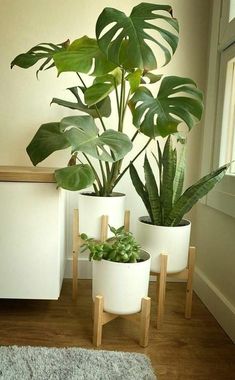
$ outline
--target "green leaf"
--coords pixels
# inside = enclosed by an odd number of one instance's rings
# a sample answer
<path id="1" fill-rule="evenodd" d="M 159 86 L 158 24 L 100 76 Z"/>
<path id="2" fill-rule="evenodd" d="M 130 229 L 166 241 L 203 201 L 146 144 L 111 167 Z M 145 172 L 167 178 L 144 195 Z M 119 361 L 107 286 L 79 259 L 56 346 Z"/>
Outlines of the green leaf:
<path id="1" fill-rule="evenodd" d="M 202 96 L 201 91 L 197 88 L 195 83 L 191 79 L 172 76 L 163 78 L 160 88 L 156 99 L 146 87 L 139 87 L 130 101 L 133 115 L 133 123 L 141 132 L 150 137 L 160 136 L 164 137 L 177 132 L 178 125 L 184 121 L 190 130 L 201 118 L 203 109 Z"/>
<path id="2" fill-rule="evenodd" d="M 181 149 L 179 158 L 177 162 L 176 170 L 175 175 L 173 187 L 174 191 L 173 196 L 173 206 L 175 203 L 179 198 L 182 194 L 183 186 L 184 182 L 185 164 L 185 153 L 186 149 L 184 143 Z"/>
<path id="3" fill-rule="evenodd" d="M 39 60 L 44 59 L 44 61 L 37 71 L 37 76 L 39 71 L 45 70 L 55 66 L 54 65 L 53 58 L 55 54 L 62 51 L 66 51 L 69 44 L 69 40 L 59 44 L 45 43 L 41 43 L 35 46 L 25 53 L 18 55 L 11 63 L 11 68 L 17 66 L 26 69 L 36 64 Z"/>
<path id="4" fill-rule="evenodd" d="M 186 213 L 191 210 L 191 209 L 198 201 L 200 199 L 208 193 L 224 176 L 230 164 L 223 166 L 200 179 L 199 181 L 187 189 L 176 202 L 171 212 L 166 221 L 166 225 L 177 226 L 180 222 Z"/>
<path id="5" fill-rule="evenodd" d="M 141 82 L 143 71 L 139 69 L 138 69 L 133 72 L 127 75 L 126 80 L 128 80 L 128 81 L 130 85 L 131 94 L 135 92 L 139 86 Z"/>
<path id="6" fill-rule="evenodd" d="M 147 158 L 147 155 L 145 155 L 144 165 L 144 169 L 146 185 L 145 185 L 148 195 L 152 213 L 153 221 L 154 225 L 161 225 L 161 208 L 160 199 L 158 191 L 158 187 L 153 173 L 151 167 Z"/>
<path id="7" fill-rule="evenodd" d="M 162 191 L 161 198 L 162 202 L 163 218 L 162 223 L 164 223 L 172 209 L 173 197 L 173 187 L 176 168 L 176 160 L 177 162 L 176 150 L 173 148 L 171 136 L 169 136 L 165 144 L 162 157 L 162 163 L 163 167 L 162 176 Z"/>
<path id="8" fill-rule="evenodd" d="M 79 72 L 88 74 L 92 69 L 91 75 L 97 76 L 105 74 L 113 70 L 116 66 L 116 65 L 108 61 L 103 53 L 98 46 L 96 39 L 89 38 L 88 36 L 84 36 L 80 38 L 73 41 L 67 50 L 63 52 L 54 55 L 54 61 L 58 71 L 58 75 L 63 72 Z M 94 69 L 93 66 L 93 61 L 94 63 Z"/>
<path id="9" fill-rule="evenodd" d="M 38 163 L 42 161 L 55 151 L 64 149 L 69 147 L 70 145 L 65 135 L 61 132 L 60 123 L 54 122 L 50 122 L 52 123 L 43 124 L 36 133 L 32 140 L 26 149 L 27 152 L 34 166 L 38 164 Z"/>
<path id="10" fill-rule="evenodd" d="M 56 170 L 55 173 L 56 183 L 57 181 L 58 186 L 63 188 L 67 190 L 76 191 L 86 188 L 93 184 L 94 180 L 95 182 L 95 177 L 93 172 L 91 168 L 88 164 L 81 164 L 77 165 L 71 166 Z"/>
<path id="11" fill-rule="evenodd" d="M 94 81 L 93 85 L 89 87 L 85 90 L 85 100 L 86 104 L 90 107 L 95 104 L 105 99 L 115 88 L 121 81 L 121 72 L 120 68 L 117 68 L 108 74 L 101 76 L 97 77 Z"/>
<path id="12" fill-rule="evenodd" d="M 127 69 L 136 68 L 143 69 L 147 71 L 157 68 L 157 62 L 153 51 L 147 42 L 157 45 L 164 54 L 164 64 L 168 63 L 177 48 L 178 40 L 178 21 L 172 17 L 172 10 L 170 6 L 166 5 L 161 5 L 146 3 L 142 3 L 134 7 L 129 17 L 119 10 L 112 8 L 105 8 L 100 15 L 97 21 L 96 28 L 96 34 L 99 47 L 105 54 L 108 60 L 122 66 Z M 148 20 L 160 22 L 159 25 L 165 24 L 163 28 L 155 24 Z M 169 26 L 174 30 L 174 34 L 169 31 Z M 164 43 L 159 43 L 160 39 Z M 106 30 L 107 26 L 110 29 Z"/>
<path id="13" fill-rule="evenodd" d="M 72 148 L 72 152 L 81 151 L 98 159 L 113 162 L 120 160 L 132 149 L 132 143 L 126 134 L 112 130 L 108 130 L 104 132 L 99 136 L 98 133 L 98 129 L 95 124 L 93 118 L 89 116 L 72 116 L 62 119 L 61 124 L 61 129 Z"/>
<path id="14" fill-rule="evenodd" d="M 133 186 L 134 186 L 136 191 L 141 198 L 149 214 L 150 218 L 153 224 L 153 217 L 149 199 L 148 194 L 146 190 L 144 185 L 140 179 L 140 178 L 133 164 L 131 164 L 130 167 L 130 175 L 132 182 Z"/>
<path id="15" fill-rule="evenodd" d="M 149 84 L 152 84 L 158 82 L 160 79 L 161 81 L 162 75 L 157 75 L 150 72 L 148 72 L 144 74 L 144 79 L 147 78 L 148 78 L 149 82 Z"/>
<path id="16" fill-rule="evenodd" d="M 107 96 L 104 100 L 97 103 L 95 108 L 94 106 L 89 107 L 85 104 L 82 101 L 79 95 L 78 91 L 79 87 L 73 87 L 67 89 L 71 92 L 72 92 L 75 97 L 77 101 L 78 102 L 73 102 L 55 98 L 52 99 L 51 104 L 55 104 L 66 107 L 72 109 L 81 111 L 86 113 L 90 115 L 94 118 L 98 118 L 97 108 L 99 112 L 102 117 L 109 117 L 111 113 L 111 105 L 110 98 Z"/>

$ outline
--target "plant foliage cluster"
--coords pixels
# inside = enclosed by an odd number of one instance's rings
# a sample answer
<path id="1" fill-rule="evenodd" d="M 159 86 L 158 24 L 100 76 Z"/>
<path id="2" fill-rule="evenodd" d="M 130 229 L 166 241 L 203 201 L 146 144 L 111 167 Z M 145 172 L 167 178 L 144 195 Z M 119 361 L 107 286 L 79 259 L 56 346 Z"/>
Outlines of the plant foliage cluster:
<path id="1" fill-rule="evenodd" d="M 127 263 L 133 263 L 137 262 L 140 258 L 140 254 L 141 250 L 139 245 L 134 238 L 132 233 L 125 231 L 124 226 L 117 229 L 110 227 L 111 232 L 114 234 L 114 237 L 108 239 L 104 242 L 95 241 L 93 238 L 89 238 L 85 233 L 81 234 L 81 237 L 84 241 L 83 247 L 83 251 L 89 248 L 90 254 L 90 259 L 99 260 L 97 261 L 104 259 L 109 261 Z"/>
<path id="2" fill-rule="evenodd" d="M 147 141 L 129 161 L 133 163 L 153 139 L 159 136 L 165 137 L 176 133 L 181 122 L 185 123 L 189 130 L 202 118 L 202 94 L 192 79 L 175 76 L 162 76 L 154 71 L 168 63 L 177 49 L 179 29 L 178 22 L 173 16 L 171 5 L 141 3 L 133 8 L 129 16 L 117 9 L 108 7 L 101 12 L 96 23 L 96 39 L 85 35 L 71 42 L 67 40 L 60 44 L 42 43 L 35 46 L 25 53 L 19 55 L 11 62 L 11 67 L 16 66 L 27 69 L 41 61 L 37 73 L 55 67 L 59 75 L 65 72 L 74 72 L 75 82 L 73 87 L 67 88 L 72 100 L 53 98 L 51 103 L 72 109 L 76 115 L 66 117 L 61 120 L 42 124 L 27 148 L 27 153 L 35 166 L 56 151 L 70 148 L 71 156 L 68 166 L 56 171 L 55 175 L 58 185 L 69 190 L 80 190 L 92 185 L 96 195 L 109 196 L 122 177 L 130 167 L 130 162 L 123 168 L 123 158 L 128 155 L 140 134 L 147 136 Z M 110 123 L 107 119 L 113 111 L 117 114 L 116 123 L 110 129 Z M 131 114 L 134 128 L 134 132 L 125 121 L 128 110 Z M 156 96 L 149 89 L 157 84 L 159 88 Z M 93 77 L 93 83 L 88 86 L 86 78 Z M 109 100 L 112 92 L 114 96 L 114 101 Z M 94 164 L 93 159 L 98 160 L 98 167 Z"/>
<path id="3" fill-rule="evenodd" d="M 149 214 L 151 224 L 165 226 L 178 226 L 186 213 L 204 196 L 223 178 L 229 165 L 225 165 L 203 177 L 198 181 L 183 192 L 185 169 L 185 145 L 181 143 L 181 150 L 179 154 L 173 145 L 172 137 L 170 135 L 166 141 L 162 152 L 158 141 L 157 144 L 158 156 L 153 155 L 156 162 L 156 175 L 150 165 L 147 155 L 145 155 L 144 165 L 145 183 L 142 182 L 134 166 L 130 165 L 130 173 L 133 185 L 141 198 Z"/>

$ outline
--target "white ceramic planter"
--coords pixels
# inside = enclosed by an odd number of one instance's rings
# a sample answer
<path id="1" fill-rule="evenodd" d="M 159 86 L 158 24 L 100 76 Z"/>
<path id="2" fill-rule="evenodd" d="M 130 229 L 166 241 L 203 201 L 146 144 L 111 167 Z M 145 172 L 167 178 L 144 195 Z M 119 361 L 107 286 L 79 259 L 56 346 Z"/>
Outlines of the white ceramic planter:
<path id="1" fill-rule="evenodd" d="M 92 296 L 94 301 L 96 295 L 102 295 L 104 299 L 104 310 L 108 312 L 120 315 L 131 314 L 141 311 L 141 299 L 148 295 L 149 278 L 150 268 L 150 255 L 146 252 L 142 251 L 142 255 L 143 261 L 136 263 L 118 263 L 105 260 L 98 261 L 94 260 L 92 262 L 93 275 L 92 276 Z"/>
<path id="2" fill-rule="evenodd" d="M 177 273 L 187 267 L 188 254 L 190 238 L 191 224 L 188 220 L 184 220 L 182 225 L 176 227 L 158 226 L 143 222 L 148 217 L 142 217 L 138 219 L 136 238 L 143 249 L 150 253 L 151 257 L 151 271 L 158 273 L 160 272 L 160 254 L 164 253 L 168 255 L 167 270 L 168 273 Z"/>
<path id="3" fill-rule="evenodd" d="M 81 233 L 86 233 L 90 237 L 92 237 L 96 239 L 100 239 L 101 223 L 101 217 L 104 215 L 108 215 L 109 219 L 108 220 L 109 225 L 117 228 L 124 225 L 125 203 L 125 195 L 120 193 L 114 193 L 114 196 L 106 197 L 99 197 L 91 195 L 88 193 L 79 193 L 78 197 L 79 221 L 79 229 Z M 113 236 L 108 229 L 108 237 Z"/>

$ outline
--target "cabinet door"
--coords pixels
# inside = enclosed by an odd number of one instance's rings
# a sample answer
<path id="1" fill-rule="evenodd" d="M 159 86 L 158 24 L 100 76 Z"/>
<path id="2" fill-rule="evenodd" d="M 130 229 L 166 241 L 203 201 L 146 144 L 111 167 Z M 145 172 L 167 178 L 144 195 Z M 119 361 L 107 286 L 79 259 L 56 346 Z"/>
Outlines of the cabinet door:
<path id="1" fill-rule="evenodd" d="M 64 202 L 62 192 L 56 189 L 56 185 L 51 183 L 0 182 L 0 298 L 55 299 L 59 297 L 63 275 L 64 257 Z"/>

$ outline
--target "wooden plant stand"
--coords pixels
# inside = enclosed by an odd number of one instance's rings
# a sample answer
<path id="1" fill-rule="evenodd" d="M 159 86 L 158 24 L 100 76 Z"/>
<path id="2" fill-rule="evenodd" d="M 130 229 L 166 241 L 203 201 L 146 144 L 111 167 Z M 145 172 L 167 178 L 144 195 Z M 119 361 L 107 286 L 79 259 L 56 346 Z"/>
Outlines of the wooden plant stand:
<path id="1" fill-rule="evenodd" d="M 139 313 L 127 315 L 121 315 L 122 318 L 128 319 L 135 323 L 139 324 L 140 332 L 140 340 L 139 342 L 142 347 L 146 347 L 148 344 L 148 336 L 150 320 L 150 316 L 151 300 L 148 296 L 142 299 L 141 306 L 141 310 Z M 108 313 L 104 311 L 103 307 L 104 303 L 103 297 L 100 295 L 95 296 L 94 309 L 94 318 L 93 337 L 93 341 L 94 345 L 98 347 L 101 343 L 102 339 L 102 328 L 105 324 L 118 317 L 120 315 Z M 79 231 L 79 214 L 78 209 L 75 208 L 73 218 L 73 299 L 76 303 L 77 297 L 78 286 L 77 282 L 78 278 L 78 255 L 80 248 L 83 243 Z M 100 241 L 102 242 L 107 239 L 108 229 L 108 216 L 104 215 L 101 218 Z M 130 211 L 126 209 L 124 217 L 124 226 L 126 231 L 129 231 L 130 219 Z"/>
<path id="2" fill-rule="evenodd" d="M 187 267 L 183 270 L 177 273 L 167 273 L 167 264 L 168 254 L 161 254 L 160 273 L 151 272 L 151 274 L 157 276 L 157 298 L 158 302 L 157 313 L 157 327 L 158 329 L 162 326 L 164 314 L 165 297 L 166 289 L 166 283 L 167 275 L 174 279 L 178 279 L 187 280 L 186 287 L 186 293 L 185 314 L 185 318 L 190 319 L 191 317 L 192 307 L 193 285 L 193 277 L 195 265 L 195 257 L 196 251 L 195 247 L 190 247 L 188 257 L 188 263 Z"/>
<path id="3" fill-rule="evenodd" d="M 148 297 L 143 297 L 141 304 L 141 310 L 139 313 L 127 315 L 120 315 L 120 317 L 127 319 L 139 325 L 140 333 L 140 338 L 139 342 L 140 346 L 145 347 L 148 345 L 149 328 L 150 320 L 151 299 Z M 97 295 L 95 298 L 94 307 L 93 344 L 97 347 L 101 345 L 102 339 L 102 327 L 109 322 L 119 317 L 119 315 L 110 313 L 104 311 L 103 307 L 104 303 L 104 300 L 102 296 Z"/>

